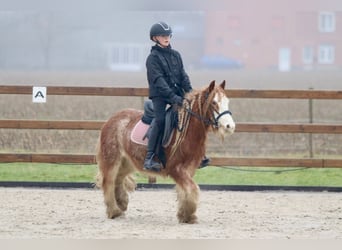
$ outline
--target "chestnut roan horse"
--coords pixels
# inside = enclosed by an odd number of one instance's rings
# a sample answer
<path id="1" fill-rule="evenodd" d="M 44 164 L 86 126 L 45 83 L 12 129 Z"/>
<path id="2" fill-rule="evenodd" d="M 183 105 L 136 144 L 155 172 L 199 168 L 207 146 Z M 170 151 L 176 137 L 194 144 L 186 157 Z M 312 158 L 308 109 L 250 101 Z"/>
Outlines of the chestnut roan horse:
<path id="1" fill-rule="evenodd" d="M 177 216 L 180 223 L 197 223 L 196 212 L 199 194 L 199 186 L 194 182 L 193 177 L 205 153 L 205 146 L 207 135 L 210 130 L 222 136 L 234 133 L 235 125 L 229 107 L 229 100 L 225 93 L 225 81 L 215 87 L 215 81 L 212 81 L 209 86 L 199 91 L 193 91 L 185 96 L 183 107 L 178 108 L 178 127 L 165 151 L 167 162 L 163 169 L 159 172 L 155 172 L 143 170 L 143 164 L 146 153 L 146 146 L 137 144 L 130 140 L 130 135 L 133 128 L 143 115 L 142 111 L 127 109 L 117 112 L 102 126 L 98 143 L 96 158 L 98 165 L 97 185 L 102 188 L 108 218 L 116 218 L 127 210 L 129 198 L 127 193 L 134 190 L 135 184 L 132 174 L 137 170 L 148 175 L 169 176 L 175 181 L 178 201 L 178 211 Z"/>

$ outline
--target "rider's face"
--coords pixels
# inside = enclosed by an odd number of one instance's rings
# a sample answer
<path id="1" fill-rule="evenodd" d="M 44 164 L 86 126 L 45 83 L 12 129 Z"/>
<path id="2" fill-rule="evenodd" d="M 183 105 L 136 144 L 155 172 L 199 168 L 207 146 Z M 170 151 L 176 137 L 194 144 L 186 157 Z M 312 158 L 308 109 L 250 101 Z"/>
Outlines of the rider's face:
<path id="1" fill-rule="evenodd" d="M 155 41 L 158 41 L 160 46 L 162 47 L 166 47 L 169 46 L 171 38 L 171 36 L 169 35 L 158 35 L 160 36 L 155 36 Z"/>

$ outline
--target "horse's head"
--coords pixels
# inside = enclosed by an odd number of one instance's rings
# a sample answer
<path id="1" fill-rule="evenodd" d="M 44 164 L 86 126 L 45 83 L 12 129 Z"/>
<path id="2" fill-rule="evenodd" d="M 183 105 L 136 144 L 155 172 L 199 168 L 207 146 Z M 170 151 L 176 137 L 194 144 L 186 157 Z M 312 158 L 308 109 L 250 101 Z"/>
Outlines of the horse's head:
<path id="1" fill-rule="evenodd" d="M 189 140 L 193 141 L 192 136 L 199 138 L 199 135 L 203 135 L 205 139 L 207 134 L 211 127 L 213 132 L 218 132 L 222 139 L 227 135 L 234 133 L 235 129 L 235 123 L 232 117 L 232 114 L 229 109 L 229 100 L 225 92 L 225 80 L 219 85 L 215 86 L 215 81 L 212 81 L 209 86 L 202 90 L 189 92 L 186 96 L 182 106 L 179 110 L 178 115 L 178 127 L 175 142 L 172 147 L 172 151 L 170 155 L 172 156 L 188 134 Z M 190 128 L 193 133 L 183 133 Z M 193 124 L 197 123 L 197 127 Z M 204 130 L 204 134 L 200 132 Z"/>
<path id="2" fill-rule="evenodd" d="M 228 135 L 234 133 L 235 129 L 235 123 L 233 119 L 231 111 L 229 109 L 229 100 L 225 92 L 225 80 L 219 85 L 215 87 L 215 81 L 212 81 L 205 91 L 206 92 L 207 100 L 206 99 L 209 115 L 211 112 L 211 119 L 214 131 L 218 131 L 221 136 Z"/>

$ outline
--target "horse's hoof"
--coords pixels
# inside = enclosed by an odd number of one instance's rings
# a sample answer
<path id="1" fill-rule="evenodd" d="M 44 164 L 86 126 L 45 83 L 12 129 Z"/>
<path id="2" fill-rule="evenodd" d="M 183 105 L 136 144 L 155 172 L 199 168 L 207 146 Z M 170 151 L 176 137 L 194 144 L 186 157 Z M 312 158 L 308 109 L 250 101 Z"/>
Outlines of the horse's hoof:
<path id="1" fill-rule="evenodd" d="M 124 205 L 118 204 L 119 208 L 123 211 L 127 211 L 128 206 L 126 205 Z"/>
<path id="2" fill-rule="evenodd" d="M 179 223 L 190 224 L 194 224 L 198 223 L 197 218 L 197 216 L 195 215 L 190 215 L 192 216 L 184 217 L 182 218 L 178 217 Z"/>
<path id="3" fill-rule="evenodd" d="M 109 219 L 114 219 L 122 215 L 124 213 L 120 210 L 117 210 L 113 211 L 107 211 L 107 215 Z"/>

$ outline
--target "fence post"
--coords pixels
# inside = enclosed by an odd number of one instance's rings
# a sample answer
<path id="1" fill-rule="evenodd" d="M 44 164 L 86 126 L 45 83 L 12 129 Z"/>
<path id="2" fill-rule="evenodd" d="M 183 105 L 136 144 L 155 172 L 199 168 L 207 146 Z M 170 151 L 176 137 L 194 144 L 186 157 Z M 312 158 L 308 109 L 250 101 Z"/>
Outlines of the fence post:
<path id="1" fill-rule="evenodd" d="M 309 123 L 312 124 L 313 122 L 313 99 L 310 98 L 308 101 L 309 101 L 309 107 L 308 105 L 309 111 Z M 309 148 L 310 158 L 313 158 L 313 146 L 312 133 L 309 133 Z M 311 87 L 310 86 L 309 90 L 313 90 L 315 88 Z"/>
<path id="2" fill-rule="evenodd" d="M 157 180 L 157 178 L 155 177 L 149 176 L 148 179 L 148 183 L 151 184 L 155 184 Z"/>

